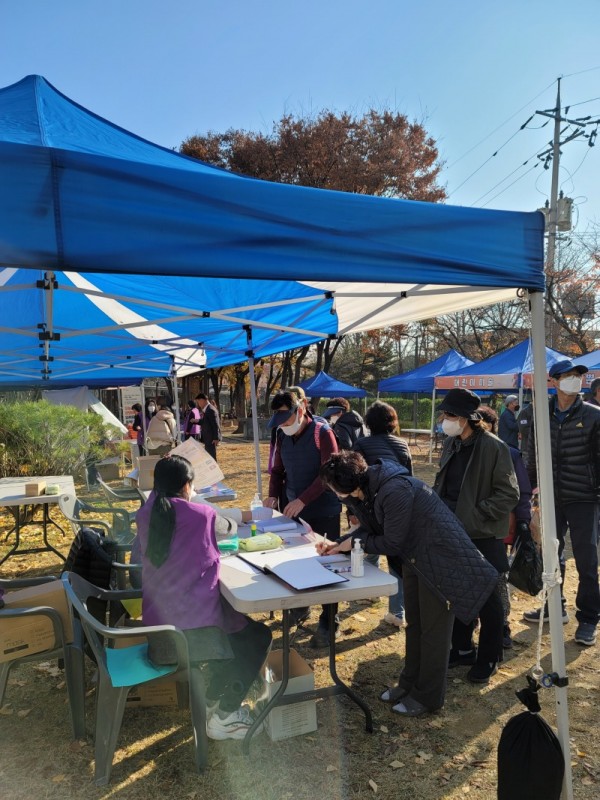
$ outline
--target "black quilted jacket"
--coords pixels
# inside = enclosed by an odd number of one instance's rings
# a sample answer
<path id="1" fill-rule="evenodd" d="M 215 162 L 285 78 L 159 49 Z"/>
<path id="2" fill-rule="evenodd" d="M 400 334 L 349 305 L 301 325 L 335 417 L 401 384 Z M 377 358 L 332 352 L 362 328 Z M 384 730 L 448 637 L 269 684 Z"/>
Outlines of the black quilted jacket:
<path id="1" fill-rule="evenodd" d="M 382 434 L 376 434 L 359 438 L 351 449 L 362 454 L 368 465 L 375 464 L 379 459 L 391 461 L 396 461 L 407 469 L 410 475 L 412 475 L 412 467 L 411 454 L 407 442 L 403 439 L 392 434 Z"/>
<path id="2" fill-rule="evenodd" d="M 561 425 L 555 415 L 556 397 L 550 399 L 550 424 L 552 460 L 555 498 L 557 502 L 596 502 L 600 496 L 600 409 L 577 397 Z M 532 487 L 538 486 L 535 453 L 535 430 L 533 426 L 529 437 L 527 466 Z"/>
<path id="3" fill-rule="evenodd" d="M 357 516 L 364 530 L 360 533 L 365 552 L 387 555 L 394 566 L 400 567 L 402 562 L 416 573 L 449 607 L 456 617 L 466 624 L 473 620 L 497 583 L 498 573 L 476 548 L 458 520 L 431 488 L 418 479 L 403 474 L 403 468 L 391 462 L 382 461 L 368 468 L 365 483 L 361 487 L 365 495 L 364 502 L 350 496 L 344 500 L 353 514 Z"/>

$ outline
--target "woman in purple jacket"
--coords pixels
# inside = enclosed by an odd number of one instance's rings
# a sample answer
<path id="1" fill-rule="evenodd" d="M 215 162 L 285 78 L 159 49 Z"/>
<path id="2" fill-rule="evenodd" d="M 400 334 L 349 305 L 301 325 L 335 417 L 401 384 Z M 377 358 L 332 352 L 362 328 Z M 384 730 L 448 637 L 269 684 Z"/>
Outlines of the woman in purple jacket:
<path id="1" fill-rule="evenodd" d="M 208 663 L 210 671 L 210 679 L 206 694 L 207 706 L 207 735 L 214 739 L 242 739 L 253 722 L 248 706 L 242 704 L 252 683 L 258 675 L 271 645 L 271 633 L 268 627 L 235 611 L 220 594 L 219 585 L 220 556 L 215 535 L 215 511 L 207 506 L 192 503 L 194 472 L 187 459 L 174 455 L 158 460 L 154 474 L 154 489 L 146 503 L 136 514 L 139 544 L 141 548 L 143 589 L 142 616 L 146 625 L 173 624 L 182 630 L 187 638 L 191 664 Z M 167 634 L 163 645 L 151 649 L 150 656 L 155 663 L 166 664 L 175 662 L 172 644 Z"/>

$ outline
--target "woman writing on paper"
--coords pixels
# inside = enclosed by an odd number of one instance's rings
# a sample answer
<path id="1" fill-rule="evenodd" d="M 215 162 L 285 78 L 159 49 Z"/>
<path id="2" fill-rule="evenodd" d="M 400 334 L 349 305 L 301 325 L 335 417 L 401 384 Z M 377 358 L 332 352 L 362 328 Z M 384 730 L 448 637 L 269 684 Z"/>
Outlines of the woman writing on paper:
<path id="1" fill-rule="evenodd" d="M 382 692 L 381 700 L 392 704 L 392 711 L 404 716 L 416 716 L 439 709 L 444 705 L 448 659 L 454 617 L 467 621 L 473 619 L 496 585 L 499 575 L 478 551 L 457 519 L 430 487 L 408 474 L 398 463 L 382 460 L 369 467 L 360 453 L 344 451 L 332 456 L 320 471 L 321 478 L 359 520 L 362 530 L 359 536 L 354 532 L 330 545 L 320 543 L 317 547 L 319 553 L 326 554 L 351 551 L 354 538 L 360 538 L 366 553 L 385 555 L 403 576 L 406 620 L 406 652 L 404 668 L 395 687 Z"/>
<path id="2" fill-rule="evenodd" d="M 146 625 L 172 624 L 183 630 L 187 640 L 191 664 L 208 663 L 210 678 L 206 694 L 208 737 L 215 739 L 242 739 L 253 722 L 248 706 L 242 704 L 252 683 L 258 675 L 270 648 L 271 634 L 268 627 L 235 611 L 220 594 L 219 585 L 220 558 L 215 533 L 215 512 L 206 505 L 192 503 L 194 473 L 189 462 L 180 456 L 170 456 L 157 462 L 154 474 L 154 488 L 147 502 L 137 513 L 138 542 L 141 553 L 143 587 L 142 615 Z M 156 664 L 174 663 L 171 643 L 166 637 L 164 645 L 151 651 L 149 656 Z"/>

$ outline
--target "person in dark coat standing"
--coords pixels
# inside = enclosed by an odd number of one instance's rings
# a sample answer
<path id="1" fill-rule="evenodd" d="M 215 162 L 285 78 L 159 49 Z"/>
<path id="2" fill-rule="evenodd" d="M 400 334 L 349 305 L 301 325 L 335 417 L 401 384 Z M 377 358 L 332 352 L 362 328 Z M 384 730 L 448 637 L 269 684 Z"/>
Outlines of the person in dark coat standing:
<path id="1" fill-rule="evenodd" d="M 518 397 L 515 395 L 507 395 L 505 402 L 505 409 L 499 418 L 498 433 L 498 437 L 508 445 L 517 449 L 519 448 L 519 443 L 518 439 L 519 431 L 519 427 L 516 416 L 519 409 Z"/>
<path id="2" fill-rule="evenodd" d="M 332 427 L 336 436 L 338 443 L 339 449 L 351 449 L 356 441 L 361 437 L 366 435 L 365 425 L 361 415 L 351 409 L 350 404 L 346 398 L 339 397 L 328 401 L 327 406 L 322 415 L 329 423 Z"/>
<path id="3" fill-rule="evenodd" d="M 383 692 L 380 699 L 391 704 L 394 712 L 402 716 L 417 716 L 440 708 L 444 705 L 448 656 L 454 615 L 464 622 L 474 618 L 497 584 L 498 574 L 476 548 L 458 520 L 428 486 L 418 479 L 407 475 L 404 467 L 386 460 L 369 467 L 359 453 L 343 451 L 330 458 L 320 471 L 321 479 L 360 520 L 362 531 L 360 537 L 365 553 L 385 554 L 404 574 L 407 622 L 405 663 L 397 686 Z M 321 553 L 349 552 L 359 534 L 354 532 L 330 545 L 319 543 L 316 550 Z"/>
<path id="4" fill-rule="evenodd" d="M 277 430 L 274 453 L 267 497 L 262 504 L 270 508 L 279 508 L 284 515 L 291 518 L 301 517 L 316 532 L 334 539 L 339 536 L 341 505 L 334 493 L 327 490 L 319 476 L 320 468 L 338 448 L 336 439 L 328 423 L 315 420 L 309 411 L 304 391 L 299 387 L 290 387 L 274 394 L 271 403 L 272 416 L 268 423 L 268 428 Z M 324 605 L 317 628 L 310 640 L 310 647 L 323 648 L 330 646 L 329 609 Z M 310 612 L 308 608 L 292 609 L 292 620 L 299 624 L 307 618 Z M 339 624 L 336 619 L 334 635 L 339 637 Z"/>
<path id="5" fill-rule="evenodd" d="M 200 427 L 201 431 L 201 440 L 206 450 L 216 462 L 217 458 L 216 449 L 222 439 L 219 417 L 217 411 L 210 403 L 205 393 L 199 393 L 195 398 L 197 406 L 201 413 Z"/>
<path id="6" fill-rule="evenodd" d="M 371 435 L 360 438 L 354 443 L 353 450 L 360 453 L 365 459 L 368 465 L 373 465 L 380 459 L 393 461 L 404 467 L 409 475 L 413 475 L 410 449 L 406 441 L 397 435 L 399 428 L 397 414 L 392 405 L 376 400 L 369 408 L 366 414 L 365 421 Z M 383 618 L 384 622 L 400 628 L 404 626 L 404 600 L 402 574 L 395 571 L 393 564 L 388 559 L 388 567 L 391 574 L 398 579 L 398 593 L 388 598 L 388 611 Z M 378 567 L 379 556 L 367 556 L 367 561 Z"/>
<path id="7" fill-rule="evenodd" d="M 579 393 L 582 388 L 582 375 L 588 371 L 587 367 L 566 359 L 553 364 L 549 371 L 550 382 L 556 390 L 556 396 L 549 400 L 550 431 L 556 527 L 559 549 L 560 570 L 564 581 L 565 569 L 564 548 L 567 529 L 569 530 L 574 558 L 579 580 L 576 599 L 578 626 L 575 635 L 575 643 L 590 647 L 596 643 L 596 630 L 600 615 L 600 590 L 598 574 L 598 525 L 600 509 L 600 409 L 589 403 L 584 403 Z M 529 442 L 528 470 L 532 486 L 537 488 L 538 482 L 535 449 L 535 429 L 532 429 Z M 527 622 L 538 623 L 541 614 L 548 620 L 547 609 L 538 608 L 524 613 L 523 617 Z M 563 598 L 563 624 L 569 620 Z"/>
<path id="8" fill-rule="evenodd" d="M 448 438 L 444 442 L 439 471 L 435 480 L 434 489 L 458 518 L 478 549 L 500 574 L 508 571 L 509 567 L 503 541 L 508 534 L 510 513 L 519 500 L 519 490 L 508 446 L 486 430 L 479 415 L 480 398 L 468 389 L 456 388 L 449 391 L 440 406 L 443 417 L 443 429 Z M 478 648 L 473 643 L 474 618 L 468 625 L 457 619 L 454 627 L 449 666 L 472 665 L 466 678 L 473 683 L 487 684 L 497 670 L 497 664 L 503 658 L 503 636 L 504 614 L 500 591 L 497 586 L 481 609 L 479 615 L 481 625 Z"/>

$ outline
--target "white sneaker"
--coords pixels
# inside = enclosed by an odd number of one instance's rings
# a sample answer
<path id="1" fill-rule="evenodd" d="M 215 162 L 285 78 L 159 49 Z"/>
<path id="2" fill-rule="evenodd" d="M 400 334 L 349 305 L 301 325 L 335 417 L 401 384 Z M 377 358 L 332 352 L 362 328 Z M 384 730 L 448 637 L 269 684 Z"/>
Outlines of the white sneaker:
<path id="1" fill-rule="evenodd" d="M 206 728 L 208 737 L 214 740 L 219 740 L 234 739 L 239 740 L 244 738 L 254 721 L 248 706 L 244 705 L 223 718 L 220 716 L 221 712 L 213 713 L 208 719 Z M 262 725 L 254 732 L 259 734 L 262 730 Z"/>
<path id="2" fill-rule="evenodd" d="M 383 621 L 398 628 L 402 628 L 406 625 L 403 617 L 400 617 L 388 611 L 383 617 Z"/>

